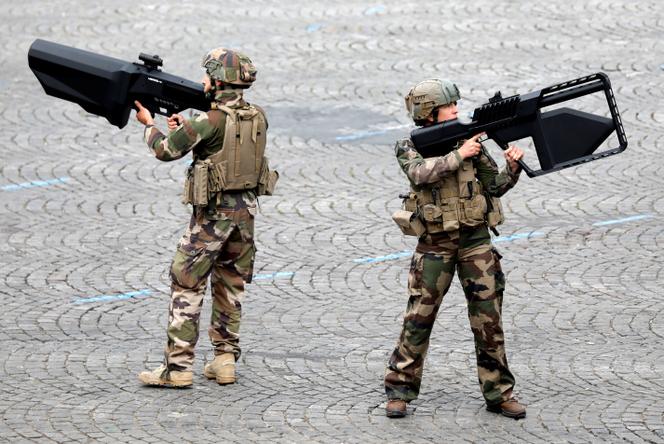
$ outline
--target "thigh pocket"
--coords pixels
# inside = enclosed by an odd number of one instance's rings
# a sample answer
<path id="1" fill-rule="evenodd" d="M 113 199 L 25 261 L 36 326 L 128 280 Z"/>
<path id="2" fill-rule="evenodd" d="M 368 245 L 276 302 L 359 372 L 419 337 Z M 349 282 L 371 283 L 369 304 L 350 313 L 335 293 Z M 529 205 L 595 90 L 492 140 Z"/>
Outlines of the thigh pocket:
<path id="1" fill-rule="evenodd" d="M 502 259 L 502 255 L 499 253 L 495 247 L 492 247 L 492 253 L 494 261 L 493 269 L 496 288 L 496 292 L 503 292 L 505 289 L 506 279 L 504 274 L 502 268 L 500 261 Z"/>
<path id="2" fill-rule="evenodd" d="M 255 254 L 257 250 L 253 241 L 243 244 L 239 256 L 235 260 L 233 265 L 236 271 L 243 279 L 247 283 L 251 283 L 252 279 L 255 259 Z"/>
<path id="3" fill-rule="evenodd" d="M 408 291 L 410 296 L 421 296 L 422 292 L 423 269 L 423 265 L 424 255 L 420 253 L 416 252 L 412 256 L 408 280 Z"/>
<path id="4" fill-rule="evenodd" d="M 196 248 L 189 244 L 185 244 L 178 246 L 171 268 L 171 277 L 174 282 L 184 288 L 194 288 L 200 285 L 200 282 L 206 280 L 211 268 L 211 261 L 204 253 L 206 248 L 202 247 Z"/>

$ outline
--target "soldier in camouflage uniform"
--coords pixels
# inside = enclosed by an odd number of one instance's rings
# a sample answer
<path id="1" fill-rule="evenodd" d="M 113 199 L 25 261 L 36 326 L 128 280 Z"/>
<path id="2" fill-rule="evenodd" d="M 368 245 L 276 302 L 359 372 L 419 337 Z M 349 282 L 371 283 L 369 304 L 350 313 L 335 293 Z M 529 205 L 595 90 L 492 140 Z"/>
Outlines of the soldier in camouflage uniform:
<path id="1" fill-rule="evenodd" d="M 182 202 L 193 205 L 193 212 L 189 225 L 179 243 L 170 271 L 172 295 L 170 304 L 164 364 L 152 371 L 145 371 L 139 374 L 140 381 L 147 385 L 177 387 L 191 387 L 194 348 L 199 336 L 199 318 L 209 276 L 211 281 L 213 304 L 211 321 L 208 333 L 214 348 L 215 360 L 205 366 L 204 375 L 222 384 L 235 383 L 235 363 L 240 356 L 239 335 L 241 308 L 245 282 L 251 282 L 255 252 L 254 239 L 254 218 L 256 211 L 257 195 L 272 193 L 278 174 L 269 170 L 267 160 L 264 156 L 267 122 L 263 109 L 245 102 L 242 91 L 255 81 L 256 70 L 250 59 L 237 51 L 218 48 L 205 55 L 202 65 L 206 72 L 203 82 L 206 94 L 211 102 L 211 110 L 187 119 L 175 114 L 168 119 L 169 134 L 165 135 L 155 127 L 150 112 L 137 102 L 137 119 L 146 126 L 144 136 L 148 146 L 157 158 L 163 161 L 177 160 L 192 151 L 194 160 L 188 170 Z"/>
<path id="2" fill-rule="evenodd" d="M 500 173 L 495 163 L 478 140 L 480 134 L 458 145 L 446 156 L 425 159 L 416 151 L 410 138 L 396 143 L 396 154 L 399 164 L 410 181 L 411 191 L 405 200 L 403 209 L 394 214 L 394 219 L 405 234 L 418 236 L 419 240 L 412 259 L 408 281 L 409 299 L 399 340 L 388 362 L 384 381 L 388 401 L 386 411 L 387 417 L 403 417 L 406 413 L 406 404 L 418 396 L 430 335 L 442 300 L 449 288 L 456 269 L 467 300 L 469 320 L 474 337 L 480 387 L 487 404 L 487 410 L 515 418 L 525 417 L 525 408 L 511 395 L 515 380 L 509 369 L 505 353 L 501 315 L 505 278 L 500 265 L 500 255 L 492 245 L 489 231 L 503 220 L 501 204 L 498 198 L 514 186 L 521 171 L 517 162 L 524 154 L 519 148 L 512 146 L 504 152 L 508 165 Z M 460 99 L 458 88 L 451 81 L 432 79 L 417 84 L 406 97 L 407 110 L 417 125 L 422 126 L 457 118 L 456 102 Z"/>

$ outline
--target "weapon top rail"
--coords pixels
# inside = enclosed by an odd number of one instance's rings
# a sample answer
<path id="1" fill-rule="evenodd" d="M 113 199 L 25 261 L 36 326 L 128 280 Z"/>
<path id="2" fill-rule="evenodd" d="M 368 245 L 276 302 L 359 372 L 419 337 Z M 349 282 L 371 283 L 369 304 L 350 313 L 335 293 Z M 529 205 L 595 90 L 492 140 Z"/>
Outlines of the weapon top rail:
<path id="1" fill-rule="evenodd" d="M 144 53 L 140 53 L 138 58 L 143 62 L 143 66 L 147 67 L 148 69 L 155 70 L 159 70 L 159 68 L 163 66 L 163 60 L 160 56 L 156 55 L 151 55 Z"/>

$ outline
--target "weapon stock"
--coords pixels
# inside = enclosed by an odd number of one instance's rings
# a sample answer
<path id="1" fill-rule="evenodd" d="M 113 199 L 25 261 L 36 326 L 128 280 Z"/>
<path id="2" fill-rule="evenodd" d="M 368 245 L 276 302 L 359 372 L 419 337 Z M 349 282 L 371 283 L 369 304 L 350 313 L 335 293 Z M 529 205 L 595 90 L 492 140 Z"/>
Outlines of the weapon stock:
<path id="1" fill-rule="evenodd" d="M 152 114 L 170 115 L 189 108 L 205 111 L 209 110 L 210 102 L 206 100 L 202 85 L 177 76 L 166 73 L 158 69 L 163 63 L 160 57 L 141 53 L 139 57 L 143 64 L 130 62 L 43 40 L 37 39 L 32 44 L 28 53 L 29 66 L 48 95 L 76 103 L 90 113 L 104 117 L 112 124 L 121 129 L 126 125 L 135 100 L 139 100 Z"/>
<path id="2" fill-rule="evenodd" d="M 608 76 L 603 73 L 597 73 L 524 94 L 503 98 L 499 92 L 485 104 L 475 109 L 470 123 L 463 123 L 456 119 L 413 130 L 410 136 L 417 150 L 424 158 L 444 155 L 452 151 L 457 142 L 483 131 L 503 149 L 507 149 L 508 143 L 528 137 L 532 138 L 541 169 L 535 171 L 523 162 L 519 162 L 529 177 L 534 177 L 616 154 L 626 150 L 627 141 Z M 540 111 L 545 107 L 572 100 L 601 91 L 604 93 L 612 117 L 608 118 L 568 108 L 560 108 L 547 111 Z M 615 130 L 620 146 L 598 153 L 594 153 Z"/>

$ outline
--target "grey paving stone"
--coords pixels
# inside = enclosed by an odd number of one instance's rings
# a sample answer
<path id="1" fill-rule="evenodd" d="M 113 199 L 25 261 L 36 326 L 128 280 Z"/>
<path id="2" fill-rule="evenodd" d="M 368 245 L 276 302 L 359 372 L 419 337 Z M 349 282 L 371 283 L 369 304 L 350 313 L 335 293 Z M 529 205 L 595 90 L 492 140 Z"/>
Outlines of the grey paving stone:
<path id="1" fill-rule="evenodd" d="M 314 442 L 326 443 L 409 442 L 662 442 L 664 438 L 664 314 L 663 292 L 664 124 L 664 10 L 659 0 L 637 0 L 418 2 L 413 0 L 366 3 L 350 1 L 229 2 L 96 2 L 27 0 L 5 4 L 0 12 L 0 122 L 0 295 L 4 304 L 0 335 L 0 438 L 12 442 Z M 454 283 L 441 311 L 426 364 L 422 394 L 402 421 L 385 419 L 382 380 L 385 362 L 397 337 L 406 300 L 407 264 L 415 242 L 402 236 L 389 218 L 407 184 L 393 157 L 393 142 L 412 128 L 403 109 L 403 95 L 414 82 L 431 77 L 453 78 L 462 89 L 461 111 L 467 113 L 499 89 L 506 95 L 525 92 L 598 71 L 605 71 L 611 79 L 630 144 L 628 151 L 610 158 L 535 179 L 523 178 L 503 202 L 509 217 L 500 234 L 539 233 L 528 238 L 499 242 L 509 283 L 504 306 L 507 349 L 521 399 L 529 405 L 528 419 L 515 422 L 486 413 L 477 386 L 472 340 L 460 286 Z M 281 177 L 276 196 L 261 199 L 256 274 L 274 276 L 250 284 L 245 302 L 238 384 L 224 388 L 202 377 L 202 365 L 213 357 L 203 330 L 196 365 L 195 389 L 179 391 L 150 390 L 138 386 L 136 373 L 161 361 L 169 291 L 168 266 L 189 213 L 178 201 L 186 161 L 160 163 L 148 155 L 137 122 L 120 131 L 72 104 L 46 96 L 27 67 L 26 53 L 34 38 L 47 39 L 133 61 L 140 51 L 161 54 L 168 72 L 198 80 L 200 57 L 212 47 L 223 45 L 244 49 L 258 65 L 259 79 L 247 97 L 266 108 L 270 121 L 269 154 Z M 148 290 L 146 297 L 78 304 L 76 299 Z M 56 182 L 44 187 L 4 188 L 40 180 Z M 202 319 L 211 315 L 207 299 Z M 358 258 L 389 258 L 366 263 Z"/>

